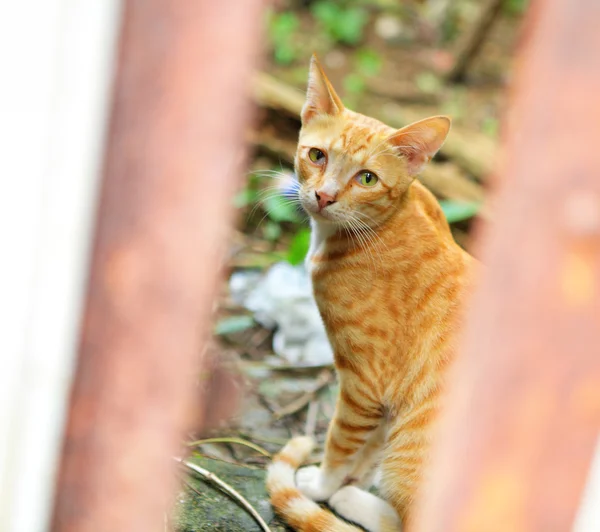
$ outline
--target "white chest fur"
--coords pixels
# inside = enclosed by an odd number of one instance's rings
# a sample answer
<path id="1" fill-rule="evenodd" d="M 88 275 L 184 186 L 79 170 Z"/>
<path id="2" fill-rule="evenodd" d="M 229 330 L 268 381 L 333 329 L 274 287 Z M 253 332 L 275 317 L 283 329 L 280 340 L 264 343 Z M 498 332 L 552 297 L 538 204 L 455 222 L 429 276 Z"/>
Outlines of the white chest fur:
<path id="1" fill-rule="evenodd" d="M 324 222 L 319 222 L 311 218 L 311 240 L 309 250 L 306 259 L 305 265 L 308 272 L 312 272 L 313 265 L 312 264 L 312 259 L 316 254 L 320 254 L 324 252 L 327 239 L 335 233 L 336 229 L 335 224 Z"/>

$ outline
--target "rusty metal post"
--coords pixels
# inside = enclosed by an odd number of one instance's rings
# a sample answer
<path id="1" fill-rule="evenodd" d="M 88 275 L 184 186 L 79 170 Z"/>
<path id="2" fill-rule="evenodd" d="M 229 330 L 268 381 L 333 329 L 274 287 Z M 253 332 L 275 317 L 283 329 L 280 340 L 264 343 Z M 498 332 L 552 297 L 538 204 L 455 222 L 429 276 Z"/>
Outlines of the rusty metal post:
<path id="1" fill-rule="evenodd" d="M 231 215 L 229 201 L 244 154 L 244 131 L 249 119 L 248 88 L 258 49 L 262 0 L 227 2 L 172 0 L 126 0 L 101 198 L 78 365 L 58 486 L 53 529 L 62 532 L 118 531 L 141 532 L 163 529 L 163 516 L 174 481 L 172 454 L 176 452 L 193 407 L 193 378 L 200 365 L 201 342 L 207 331 L 209 314 L 219 274 L 219 264 Z"/>
<path id="2" fill-rule="evenodd" d="M 421 511 L 413 529 L 420 532 L 571 531 L 600 427 L 600 148 L 600 33 L 597 27 L 600 16 L 600 3 L 594 0 L 549 0 L 533 4 L 519 58 L 495 205 L 496 224 L 483 235 L 483 260 L 486 266 L 470 312 L 461 358 L 454 374 L 446 416 L 443 421 L 430 485 L 425 489 Z"/>

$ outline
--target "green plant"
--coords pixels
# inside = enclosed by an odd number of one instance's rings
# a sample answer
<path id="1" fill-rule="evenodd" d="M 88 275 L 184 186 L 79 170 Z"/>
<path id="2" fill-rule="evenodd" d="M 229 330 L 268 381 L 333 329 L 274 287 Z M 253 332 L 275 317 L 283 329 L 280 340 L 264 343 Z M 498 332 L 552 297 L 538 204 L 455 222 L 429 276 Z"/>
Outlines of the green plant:
<path id="1" fill-rule="evenodd" d="M 361 48 L 354 53 L 353 58 L 353 67 L 352 72 L 343 79 L 343 84 L 346 94 L 345 103 L 350 107 L 357 107 L 359 97 L 365 92 L 367 85 L 366 81 L 368 77 L 377 75 L 381 69 L 383 62 L 381 55 L 372 49 L 366 48 Z"/>
<path id="2" fill-rule="evenodd" d="M 307 255 L 310 244 L 310 230 L 307 228 L 301 228 L 293 237 L 288 248 L 287 259 L 288 262 L 293 265 L 297 265 L 302 263 Z"/>
<path id="3" fill-rule="evenodd" d="M 268 216 L 272 221 L 280 223 L 283 222 L 289 222 L 298 223 L 302 220 L 296 208 L 295 203 L 284 197 L 277 195 L 270 195 L 265 200 L 263 204 Z"/>
<path id="4" fill-rule="evenodd" d="M 365 25 L 368 21 L 368 11 L 362 7 L 356 6 L 351 6 L 344 2 L 329 0 L 319 0 L 313 4 L 311 9 L 312 13 L 315 18 L 332 41 L 350 45 L 357 45 L 363 38 Z"/>
<path id="5" fill-rule="evenodd" d="M 442 85 L 440 78 L 433 73 L 428 71 L 425 71 L 418 74 L 415 78 L 415 82 L 419 90 L 424 93 L 429 94 L 433 94 L 437 93 L 441 89 Z"/>
<path id="6" fill-rule="evenodd" d="M 214 333 L 217 335 L 225 335 L 232 334 L 246 330 L 254 326 L 255 322 L 252 316 L 242 315 L 237 316 L 230 316 L 222 319 L 214 326 Z"/>
<path id="7" fill-rule="evenodd" d="M 510 15 L 519 15 L 523 14 L 526 10 L 529 4 L 529 0 L 505 0 L 503 6 L 504 12 Z"/>
<path id="8" fill-rule="evenodd" d="M 265 213 L 259 215 L 260 222 L 256 228 L 260 233 L 261 238 L 274 243 L 281 240 L 288 241 L 287 249 L 280 251 L 273 251 L 268 263 L 274 260 L 286 260 L 292 264 L 300 264 L 304 259 L 308 250 L 310 239 L 310 231 L 305 225 L 295 200 L 276 192 L 272 188 L 272 179 L 268 172 L 273 170 L 267 170 L 263 172 L 253 173 L 249 175 L 246 185 L 234 198 L 234 205 L 239 208 L 247 208 L 253 214 L 258 208 Z M 233 325 L 237 324 L 234 320 Z"/>
<path id="9" fill-rule="evenodd" d="M 354 53 L 354 64 L 357 72 L 364 76 L 374 76 L 378 74 L 382 68 L 383 60 L 379 53 L 369 48 L 361 48 Z"/>
<path id="10" fill-rule="evenodd" d="M 460 33 L 460 15 L 458 7 L 455 5 L 449 5 L 445 15 L 440 25 L 440 40 L 442 44 L 446 44 L 455 41 Z"/>
<path id="11" fill-rule="evenodd" d="M 349 73 L 343 80 L 344 90 L 351 95 L 355 96 L 364 93 L 366 86 L 365 80 L 360 74 L 356 73 Z M 350 104 L 350 107 L 356 106 L 351 104 Z"/>
<path id="12" fill-rule="evenodd" d="M 297 57 L 297 49 L 295 43 L 295 35 L 299 27 L 299 21 L 296 15 L 291 12 L 284 12 L 280 13 L 270 13 L 268 23 L 268 33 L 273 49 L 275 61 L 281 64 L 289 64 Z"/>
<path id="13" fill-rule="evenodd" d="M 235 195 L 233 199 L 233 203 L 234 207 L 239 209 L 255 204 L 258 200 L 258 191 L 248 183 L 246 187 L 241 190 Z"/>
<path id="14" fill-rule="evenodd" d="M 440 204 L 448 222 L 450 224 L 469 219 L 476 215 L 479 211 L 481 204 L 474 202 L 461 202 L 453 200 L 441 200 Z"/>
<path id="15" fill-rule="evenodd" d="M 496 138 L 498 135 L 499 126 L 498 119 L 492 116 L 486 116 L 481 124 L 481 128 L 483 132 L 491 137 Z"/>

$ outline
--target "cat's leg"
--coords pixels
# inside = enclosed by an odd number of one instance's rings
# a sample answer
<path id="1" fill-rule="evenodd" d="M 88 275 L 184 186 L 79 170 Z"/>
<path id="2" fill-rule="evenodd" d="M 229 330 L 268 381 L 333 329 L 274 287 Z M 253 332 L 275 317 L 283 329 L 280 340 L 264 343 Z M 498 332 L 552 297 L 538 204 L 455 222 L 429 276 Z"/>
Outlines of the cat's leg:
<path id="1" fill-rule="evenodd" d="M 337 491 L 329 500 L 329 506 L 337 513 L 344 518 L 361 526 L 370 532 L 397 532 L 401 530 L 402 521 L 392 506 L 382 499 L 355 486 L 346 486 Z"/>
<path id="2" fill-rule="evenodd" d="M 406 525 L 413 510 L 413 502 L 422 479 L 424 463 L 430 444 L 430 425 L 437 407 L 435 399 L 425 400 L 418 406 L 414 406 L 399 414 L 392 423 L 387 435 L 388 440 L 384 452 L 384 457 L 381 466 L 382 477 L 379 490 L 385 500 L 391 504 Z"/>
<path id="3" fill-rule="evenodd" d="M 387 429 L 386 423 L 382 422 L 379 427 L 371 435 L 357 456 L 355 462 L 355 467 L 349 475 L 348 483 L 366 489 L 372 486 L 379 468 L 379 463 L 381 459 L 383 446 L 385 442 L 385 437 Z"/>
<path id="4" fill-rule="evenodd" d="M 381 407 L 375 400 L 371 400 L 364 391 L 357 391 L 357 387 L 362 386 L 360 381 L 347 379 L 340 376 L 340 392 L 334 416 L 330 424 L 327 437 L 324 459 L 321 467 L 309 467 L 301 469 L 297 472 L 296 479 L 298 488 L 310 498 L 316 501 L 324 501 L 330 498 L 344 483 L 355 467 L 358 454 L 372 434 L 378 429 L 383 420 L 383 412 Z"/>

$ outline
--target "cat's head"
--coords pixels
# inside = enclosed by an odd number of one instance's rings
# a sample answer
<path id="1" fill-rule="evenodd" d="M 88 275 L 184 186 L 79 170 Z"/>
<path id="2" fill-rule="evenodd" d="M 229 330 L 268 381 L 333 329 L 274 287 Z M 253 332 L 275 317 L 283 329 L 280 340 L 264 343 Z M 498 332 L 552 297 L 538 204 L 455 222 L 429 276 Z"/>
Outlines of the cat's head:
<path id="1" fill-rule="evenodd" d="M 306 101 L 302 110 L 302 125 L 295 162 L 295 167 L 299 182 L 299 198 L 304 209 L 318 222 L 331 223 L 345 227 L 377 226 L 399 207 L 400 199 L 423 167 L 442 146 L 450 127 L 450 118 L 439 116 L 426 119 L 396 130 L 374 119 L 346 109 L 314 56 L 311 61 Z"/>

